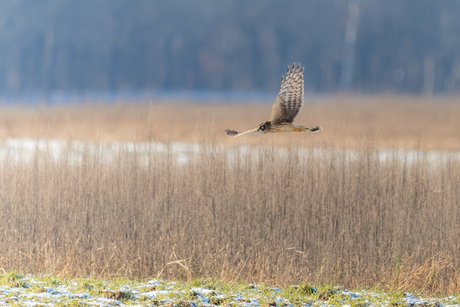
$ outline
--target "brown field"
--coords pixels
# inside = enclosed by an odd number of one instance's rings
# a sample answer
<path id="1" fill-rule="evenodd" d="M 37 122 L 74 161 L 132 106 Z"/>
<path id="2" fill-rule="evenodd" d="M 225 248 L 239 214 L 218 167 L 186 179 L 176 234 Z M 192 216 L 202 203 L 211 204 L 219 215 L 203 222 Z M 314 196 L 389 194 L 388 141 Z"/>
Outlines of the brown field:
<path id="1" fill-rule="evenodd" d="M 209 277 L 284 285 L 301 282 L 341 284 L 346 287 L 381 287 L 400 290 L 414 289 L 428 293 L 443 294 L 460 293 L 460 161 L 451 153 L 441 162 L 434 165 L 423 150 L 414 158 L 394 154 L 384 163 L 378 157 L 379 148 L 406 148 L 452 151 L 460 149 L 458 134 L 460 107 L 453 99 L 440 102 L 411 98 L 337 98 L 305 107 L 296 122 L 323 126 L 324 130 L 316 134 L 291 134 L 276 136 L 250 136 L 232 139 L 224 135 L 223 128 L 247 129 L 269 118 L 271 105 L 225 105 L 149 104 L 130 106 L 125 104 L 76 107 L 2 107 L 0 114 L 0 132 L 2 137 L 39 137 L 101 141 L 125 140 L 170 142 L 179 140 L 206 144 L 197 159 L 187 164 L 177 163 L 172 152 L 148 152 L 146 164 L 136 153 L 123 148 L 116 156 L 115 164 L 104 162 L 102 151 L 92 155 L 88 141 L 81 163 L 69 163 L 73 153 L 69 150 L 65 158 L 55 162 L 47 153 L 38 153 L 31 163 L 16 161 L 8 155 L 0 160 L 0 267 L 5 271 L 16 269 L 35 273 L 44 272 L 75 276 L 114 276 L 178 278 Z M 236 154 L 237 162 L 228 156 L 231 150 L 244 142 L 261 145 Z M 337 148 L 352 148 L 356 150 L 353 158 Z M 286 151 L 284 156 L 277 152 L 281 145 Z M 317 148 L 324 148 L 322 155 L 314 154 Z"/>
<path id="2" fill-rule="evenodd" d="M 253 128 L 270 117 L 271 102 L 248 104 L 199 104 L 175 102 L 145 102 L 134 106 L 126 103 L 68 106 L 60 106 L 31 108 L 0 106 L 0 137 L 37 137 L 87 139 L 102 141 L 124 140 L 141 141 L 151 140 L 166 142 L 170 141 L 205 142 L 211 140 L 228 144 L 236 144 L 243 143 L 258 144 L 262 141 L 260 136 L 249 135 L 235 140 L 229 139 L 222 130 L 229 128 L 240 131 Z M 262 140 L 272 144 L 285 145 L 291 142 L 304 146 L 332 146 L 338 148 L 356 148 L 371 140 L 380 148 L 423 148 L 429 150 L 460 150 L 460 138 L 457 133 L 460 129 L 460 99 L 455 97 L 434 99 L 411 97 L 387 97 L 335 96 L 305 105 L 295 122 L 307 125 L 321 125 L 324 130 L 314 135 L 294 134 L 265 136 Z"/>

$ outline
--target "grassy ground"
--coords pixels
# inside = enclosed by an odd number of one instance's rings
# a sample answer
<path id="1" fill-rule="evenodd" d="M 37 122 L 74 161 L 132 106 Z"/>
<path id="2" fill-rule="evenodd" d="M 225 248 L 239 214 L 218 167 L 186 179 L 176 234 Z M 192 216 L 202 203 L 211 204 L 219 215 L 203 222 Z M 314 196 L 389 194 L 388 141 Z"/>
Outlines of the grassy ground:
<path id="1" fill-rule="evenodd" d="M 316 287 L 303 283 L 282 288 L 273 287 L 266 284 L 250 284 L 242 282 L 225 283 L 214 279 L 194 279 L 187 282 L 179 281 L 169 282 L 156 279 L 147 281 L 140 281 L 118 278 L 108 280 L 91 278 L 70 279 L 52 275 L 32 276 L 25 276 L 14 272 L 0 276 L 0 306 L 112 306 L 117 305 L 140 306 L 177 306 L 181 307 L 212 306 L 322 306 L 326 305 L 339 306 L 406 306 L 439 306 L 458 305 L 460 301 L 455 297 L 438 298 L 434 297 L 425 297 L 412 293 L 405 293 L 397 291 L 386 292 L 377 289 L 371 290 L 362 289 L 351 291 L 338 286 L 326 286 Z"/>
<path id="2" fill-rule="evenodd" d="M 455 154 L 440 153 L 436 164 L 428 157 L 428 149 L 457 150 L 460 144 L 456 134 L 458 106 L 450 101 L 440 102 L 402 98 L 339 98 L 305 107 L 297 122 L 323 126 L 324 130 L 316 134 L 292 134 L 276 136 L 251 136 L 231 140 L 223 133 L 224 127 L 240 130 L 250 128 L 268 118 L 272 106 L 148 104 L 135 106 L 122 104 L 77 107 L 23 108 L 4 107 L 0 113 L 0 130 L 4 137 L 41 137 L 88 140 L 81 149 L 82 156 L 78 163 L 72 163 L 75 154 L 70 144 L 59 161 L 47 152 L 37 153 L 31 162 L 17 161 L 13 154 L 4 156 L 0 162 L 0 235 L 0 267 L 7 271 L 17 269 L 37 274 L 44 272 L 67 276 L 84 276 L 145 278 L 152 276 L 168 279 L 192 280 L 197 277 L 211 277 L 230 282 L 240 280 L 255 283 L 268 282 L 279 287 L 305 282 L 319 285 L 331 283 L 349 288 L 379 287 L 393 291 L 417 290 L 433 294 L 460 293 L 459 231 L 460 165 Z M 106 148 L 97 144 L 126 140 L 164 142 L 171 148 L 173 141 L 199 142 L 203 146 L 190 163 L 180 164 L 171 150 L 162 152 L 147 149 L 142 154 L 126 145 L 117 150 L 111 163 L 107 163 Z M 414 155 L 400 154 L 395 148 L 423 149 Z M 379 157 L 379 149 L 393 147 L 384 163 Z M 337 149 L 354 148 L 353 154 Z"/>

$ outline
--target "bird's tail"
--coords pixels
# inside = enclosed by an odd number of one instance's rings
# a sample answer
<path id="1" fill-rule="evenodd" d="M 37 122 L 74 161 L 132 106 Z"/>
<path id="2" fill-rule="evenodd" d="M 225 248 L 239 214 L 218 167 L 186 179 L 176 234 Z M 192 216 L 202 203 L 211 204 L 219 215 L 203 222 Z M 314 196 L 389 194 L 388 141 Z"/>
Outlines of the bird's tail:
<path id="1" fill-rule="evenodd" d="M 301 126 L 302 130 L 303 128 L 306 133 L 308 131 L 313 132 L 317 132 L 323 129 L 322 128 L 321 126 L 309 127 L 305 126 Z"/>

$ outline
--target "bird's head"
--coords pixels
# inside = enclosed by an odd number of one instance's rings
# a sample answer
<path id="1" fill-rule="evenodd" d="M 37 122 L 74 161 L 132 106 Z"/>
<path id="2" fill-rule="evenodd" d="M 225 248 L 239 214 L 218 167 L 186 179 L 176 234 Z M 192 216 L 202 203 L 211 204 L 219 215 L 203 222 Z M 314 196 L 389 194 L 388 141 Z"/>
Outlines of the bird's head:
<path id="1" fill-rule="evenodd" d="M 270 121 L 268 121 L 260 124 L 258 129 L 257 132 L 260 133 L 267 133 L 268 130 L 270 130 L 271 126 L 272 125 Z"/>

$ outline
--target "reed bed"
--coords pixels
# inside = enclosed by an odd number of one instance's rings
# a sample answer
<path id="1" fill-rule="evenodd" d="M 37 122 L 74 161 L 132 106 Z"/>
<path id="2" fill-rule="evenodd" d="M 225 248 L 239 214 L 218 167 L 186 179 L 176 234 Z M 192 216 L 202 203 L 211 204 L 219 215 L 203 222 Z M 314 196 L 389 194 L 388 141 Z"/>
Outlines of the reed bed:
<path id="1" fill-rule="evenodd" d="M 87 103 L 75 105 L 57 105 L 33 107 L 27 106 L 0 106 L 0 138 L 36 138 L 40 137 L 103 141 L 148 141 L 152 140 L 164 142 L 178 141 L 195 142 L 214 140 L 220 143 L 236 143 L 225 135 L 224 129 L 233 129 L 239 131 L 250 129 L 269 119 L 273 102 L 235 103 L 217 103 L 202 104 L 172 101 L 146 102 L 134 104 L 127 102 L 107 103 L 103 102 Z M 393 148 L 460 151 L 460 138 L 458 138 L 460 106 L 458 97 L 448 97 L 432 99 L 406 96 L 337 96 L 314 98 L 305 97 L 307 102 L 294 122 L 307 125 L 320 125 L 325 129 L 311 137 L 305 134 L 270 136 L 265 138 L 274 144 L 286 146 L 293 142 L 303 146 L 312 146 L 312 138 L 318 147 L 319 142 L 338 148 L 360 148 L 366 140 L 372 139 L 377 148 Z M 248 144 L 260 144 L 260 136 L 246 135 L 243 141 Z"/>
<path id="2" fill-rule="evenodd" d="M 0 167 L 0 267 L 7 271 L 15 269 L 35 273 L 43 272 L 73 276 L 113 276 L 177 278 L 213 277 L 225 280 L 243 280 L 284 285 L 302 282 L 339 284 L 347 287 L 378 286 L 404 290 L 417 289 L 432 293 L 458 293 L 459 253 L 459 232 L 460 166 L 456 156 L 445 156 L 435 165 L 431 164 L 423 153 L 410 159 L 399 154 L 382 162 L 375 150 L 367 147 L 349 154 L 344 151 L 304 149 L 293 144 L 280 151 L 280 147 L 269 144 L 238 150 L 231 146 L 214 143 L 202 144 L 199 154 L 185 162 L 180 162 L 168 145 L 165 151 L 138 152 L 121 146 L 109 164 L 104 158 L 106 152 L 95 150 L 97 143 L 88 143 L 81 159 L 75 160 L 71 149 L 57 160 L 45 152 L 37 152 L 33 160 L 25 164 L 6 156 Z"/>
<path id="3" fill-rule="evenodd" d="M 179 160 L 172 141 L 181 139 L 176 131 L 181 124 L 193 122 L 192 115 L 165 113 L 185 119 L 169 136 L 160 136 L 167 131 L 152 105 L 145 105 L 142 113 L 129 106 L 130 111 L 105 114 L 94 110 L 85 114 L 93 119 L 80 121 L 84 128 L 73 130 L 74 118 L 78 118 L 79 109 L 41 109 L 34 115 L 12 110 L 2 114 L 5 118 L 17 113 L 20 121 L 29 116 L 34 119 L 35 133 L 47 137 L 62 136 L 64 143 L 72 139 L 67 133 L 84 139 L 77 158 L 69 144 L 57 159 L 50 151 L 37 151 L 31 160 L 23 161 L 12 153 L 3 156 L 0 163 L 0 267 L 5 271 L 18 270 L 33 273 L 48 273 L 70 276 L 126 276 L 134 278 L 157 277 L 169 279 L 191 279 L 195 277 L 213 277 L 228 281 L 243 280 L 257 283 L 266 282 L 281 286 L 303 282 L 319 284 L 339 284 L 346 287 L 380 287 L 403 291 L 413 289 L 436 294 L 460 293 L 459 277 L 460 267 L 460 208 L 460 160 L 455 152 L 440 152 L 435 164 L 425 148 L 438 148 L 435 141 L 425 146 L 419 134 L 417 142 L 401 141 L 403 145 L 390 149 L 385 159 L 380 158 L 383 135 L 363 126 L 360 138 L 352 142 L 333 135 L 308 134 L 244 139 L 227 139 L 214 132 L 228 123 L 216 122 L 220 112 L 227 113 L 226 106 L 218 106 L 213 116 L 204 116 L 182 137 L 193 141 L 194 154 Z M 108 159 L 105 145 L 112 139 L 106 135 L 110 114 L 118 114 L 118 121 L 112 124 L 114 139 L 146 141 L 141 150 L 138 143 L 119 143 Z M 10 120 L 10 129 L 22 137 L 31 135 Z M 326 111 L 318 111 L 318 123 L 327 128 Z M 410 148 L 417 143 L 419 148 L 410 155 L 395 148 Z M 163 142 L 164 151 L 152 150 L 159 142 Z M 56 116 L 68 112 L 67 123 Z M 352 152 L 341 149 L 345 145 L 354 148 Z M 456 109 L 456 105 L 447 103 L 443 107 Z M 442 127 L 450 118 L 445 119 L 438 122 Z"/>

